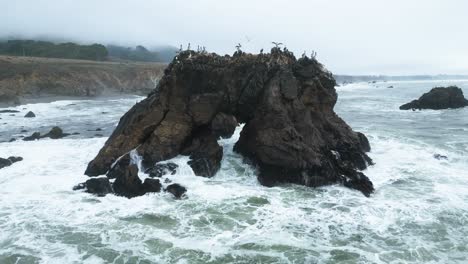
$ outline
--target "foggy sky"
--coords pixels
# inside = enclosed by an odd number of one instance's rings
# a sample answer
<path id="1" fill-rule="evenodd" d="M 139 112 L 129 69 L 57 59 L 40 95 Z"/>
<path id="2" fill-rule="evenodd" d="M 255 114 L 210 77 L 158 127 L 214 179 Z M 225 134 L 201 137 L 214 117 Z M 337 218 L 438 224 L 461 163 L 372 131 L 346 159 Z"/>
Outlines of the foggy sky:
<path id="1" fill-rule="evenodd" d="M 164 44 L 177 46 L 191 42 L 191 47 L 206 46 L 209 51 L 232 54 L 237 43 L 242 43 L 244 51 L 257 52 L 262 48 L 269 49 L 272 41 L 282 42 L 299 57 L 304 52 L 317 51 L 318 59 L 330 70 L 336 74 L 386 74 L 393 75 L 424 74 L 468 74 L 468 1 L 462 0 L 292 0 L 285 1 L 273 0 L 239 0 L 235 1 L 213 0 L 7 0 L 0 0 L 2 11 L 0 18 L 0 37 L 19 36 L 28 38 L 49 37 L 85 42 L 111 43 L 130 45 L 142 44 L 149 47 Z"/>

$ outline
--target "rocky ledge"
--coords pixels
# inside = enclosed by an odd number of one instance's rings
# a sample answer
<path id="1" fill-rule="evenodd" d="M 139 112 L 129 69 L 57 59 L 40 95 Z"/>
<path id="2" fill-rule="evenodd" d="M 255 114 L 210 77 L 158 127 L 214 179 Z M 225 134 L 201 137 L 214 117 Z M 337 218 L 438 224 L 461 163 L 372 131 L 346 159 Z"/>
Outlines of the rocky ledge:
<path id="1" fill-rule="evenodd" d="M 373 161 L 364 153 L 370 151 L 370 145 L 364 134 L 353 131 L 333 110 L 337 97 L 334 77 L 314 58 L 303 57 L 297 60 L 290 51 L 273 48 L 269 54 L 252 55 L 238 51 L 232 56 L 186 51 L 180 53 L 166 69 L 163 77 L 155 90 L 145 99 L 137 104 L 122 117 L 116 129 L 95 158 L 88 165 L 85 174 L 89 176 L 108 175 L 116 168 L 127 173 L 118 173 L 114 183 L 122 195 L 127 197 L 141 194 L 143 185 L 136 174 L 134 162 L 129 162 L 128 157 L 131 151 L 141 157 L 143 169 L 149 171 L 160 162 L 181 154 L 190 156 L 189 164 L 198 176 L 213 177 L 219 169 L 223 153 L 222 148 L 216 140 L 220 137 L 230 137 L 238 123 L 245 123 L 239 139 L 234 149 L 258 167 L 258 180 L 264 185 L 269 186 L 284 183 L 292 183 L 315 187 L 338 183 L 350 188 L 359 190 L 368 197 L 374 190 L 372 182 L 361 172 Z"/>
<path id="2" fill-rule="evenodd" d="M 463 91 L 459 88 L 455 86 L 451 86 L 449 87 L 437 87 L 433 88 L 430 92 L 423 94 L 419 99 L 411 101 L 412 102 L 400 106 L 400 110 L 421 109 L 431 109 L 436 110 L 454 108 L 460 108 L 468 106 L 468 100 L 464 98 Z"/>

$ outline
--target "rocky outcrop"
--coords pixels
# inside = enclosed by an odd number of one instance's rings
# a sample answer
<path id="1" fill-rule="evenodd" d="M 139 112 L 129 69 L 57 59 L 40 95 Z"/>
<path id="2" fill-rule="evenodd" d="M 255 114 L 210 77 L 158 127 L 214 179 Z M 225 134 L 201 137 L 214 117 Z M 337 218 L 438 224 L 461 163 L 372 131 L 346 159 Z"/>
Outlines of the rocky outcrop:
<path id="1" fill-rule="evenodd" d="M 62 129 L 59 127 L 55 126 L 47 133 L 43 135 L 42 136 L 40 132 L 34 132 L 31 136 L 25 137 L 22 139 L 25 141 L 32 141 L 44 138 L 58 139 L 69 136 L 71 134 L 67 133 L 64 133 Z"/>
<path id="2" fill-rule="evenodd" d="M 11 156 L 6 159 L 2 158 L 0 158 L 0 169 L 10 166 L 14 163 L 24 160 L 23 159 L 22 157 L 17 157 Z"/>
<path id="3" fill-rule="evenodd" d="M 133 149 L 142 157 L 144 168 L 151 168 L 157 163 L 174 157 L 180 154 L 190 156 L 190 165 L 197 175 L 211 177 L 219 170 L 223 152 L 216 138 L 230 136 L 237 122 L 245 123 L 235 150 L 258 166 L 260 183 L 269 186 L 284 183 L 293 183 L 314 187 L 338 183 L 361 191 L 367 196 L 374 191 L 372 183 L 361 171 L 372 162 L 365 152 L 370 150 L 369 142 L 363 134 L 356 133 L 340 118 L 333 111 L 337 98 L 333 76 L 316 59 L 305 57 L 296 59 L 292 53 L 274 47 L 270 54 L 255 55 L 236 52 L 233 57 L 189 51 L 181 52 L 168 67 L 157 88 L 145 99 L 137 104 L 122 117 L 116 129 L 95 158 L 88 165 L 85 174 L 95 176 L 107 173 L 115 161 Z"/>
<path id="4" fill-rule="evenodd" d="M 429 92 L 422 95 L 419 99 L 411 101 L 412 102 L 400 106 L 400 110 L 421 109 L 431 109 L 435 110 L 455 108 L 460 108 L 468 106 L 468 100 L 464 98 L 463 91 L 459 88 L 455 86 L 445 87 L 438 87 L 434 88 Z"/>
<path id="5" fill-rule="evenodd" d="M 108 178 L 104 177 L 100 177 L 98 178 L 94 178 L 90 179 L 85 182 L 73 187 L 73 190 L 78 190 L 85 189 L 86 192 L 94 194 L 98 196 L 104 196 L 108 194 L 113 192 L 113 190 Z"/>
<path id="6" fill-rule="evenodd" d="M 102 62 L 79 60 L 0 56 L 0 98 L 0 104 L 9 105 L 18 104 L 43 97 L 54 96 L 81 96 L 92 97 L 101 95 L 132 94 L 146 95 L 154 89 L 163 72 L 165 64 L 153 63 L 125 62 Z"/>

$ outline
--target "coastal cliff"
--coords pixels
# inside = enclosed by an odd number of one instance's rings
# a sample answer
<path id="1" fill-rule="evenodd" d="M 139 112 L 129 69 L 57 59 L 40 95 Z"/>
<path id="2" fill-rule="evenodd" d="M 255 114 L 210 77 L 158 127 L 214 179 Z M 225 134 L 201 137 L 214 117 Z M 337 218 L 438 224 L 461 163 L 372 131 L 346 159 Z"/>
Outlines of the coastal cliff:
<path id="1" fill-rule="evenodd" d="M 93 97 L 103 95 L 133 94 L 146 95 L 154 89 L 162 75 L 166 64 L 160 63 L 126 62 L 101 62 L 80 60 L 57 59 L 26 57 L 0 56 L 0 104 L 19 104 L 24 100 L 52 96 L 62 96 Z"/>

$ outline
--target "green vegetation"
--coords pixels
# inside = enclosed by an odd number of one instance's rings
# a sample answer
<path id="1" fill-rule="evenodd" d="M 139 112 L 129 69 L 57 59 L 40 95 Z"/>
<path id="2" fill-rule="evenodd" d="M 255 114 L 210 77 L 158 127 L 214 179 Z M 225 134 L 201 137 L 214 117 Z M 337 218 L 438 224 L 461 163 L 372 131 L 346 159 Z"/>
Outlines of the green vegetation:
<path id="1" fill-rule="evenodd" d="M 81 45 L 69 42 L 57 44 L 46 41 L 24 40 L 9 40 L 5 42 L 0 42 L 0 54 L 4 55 L 19 56 L 45 57 L 52 58 L 78 59 L 102 61 L 107 59 L 108 53 L 106 47 L 100 44 L 85 45 Z"/>
<path id="2" fill-rule="evenodd" d="M 6 41 L 0 41 L 0 55 L 39 57 L 55 58 L 74 59 L 102 61 L 107 60 L 116 60 L 152 62 L 168 62 L 172 60 L 176 53 L 177 49 L 170 46 L 163 46 L 155 49 L 157 51 L 151 51 L 140 45 L 134 48 L 112 45 L 105 46 L 100 44 L 82 45 L 70 42 L 57 44 L 49 41 L 23 40 L 8 40 Z"/>

